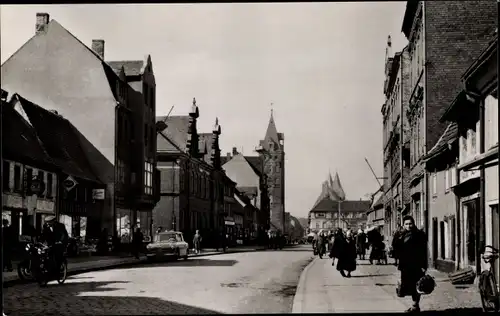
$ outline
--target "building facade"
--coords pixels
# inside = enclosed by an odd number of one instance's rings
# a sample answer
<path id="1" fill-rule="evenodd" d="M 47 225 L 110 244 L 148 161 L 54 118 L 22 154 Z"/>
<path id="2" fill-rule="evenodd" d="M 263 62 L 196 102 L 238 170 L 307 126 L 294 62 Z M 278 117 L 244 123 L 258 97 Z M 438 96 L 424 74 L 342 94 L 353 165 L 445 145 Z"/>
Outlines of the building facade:
<path id="1" fill-rule="evenodd" d="M 479 271 L 483 268 L 480 259 L 481 249 L 486 245 L 492 245 L 498 249 L 499 245 L 498 184 L 498 122 L 497 67 L 497 53 L 496 48 L 498 35 L 495 31 L 493 39 L 479 57 L 462 75 L 463 89 L 449 107 L 443 116 L 441 120 L 455 122 L 458 126 L 459 143 L 458 176 L 458 183 L 453 189 L 459 200 L 457 227 L 459 233 L 457 237 L 462 241 L 458 250 L 459 268 L 470 266 Z M 498 277 L 499 269 L 498 264 L 493 268 Z"/>
<path id="2" fill-rule="evenodd" d="M 403 21 L 402 30 L 408 41 L 408 49 L 411 62 L 410 73 L 410 82 L 411 90 L 407 115 L 410 128 L 410 163 L 411 167 L 410 178 L 411 210 L 419 227 L 429 232 L 429 202 L 431 198 L 428 193 L 429 181 L 422 159 L 435 144 L 442 134 L 447 126 L 439 120 L 448 105 L 453 101 L 460 89 L 460 76 L 485 47 L 491 38 L 491 31 L 495 28 L 497 19 L 496 6 L 494 2 L 484 1 L 446 1 L 442 2 L 416 1 L 408 1 Z"/>
<path id="3" fill-rule="evenodd" d="M 88 158 L 100 181 L 106 184 L 103 215 L 101 226 L 121 238 L 123 242 L 130 242 L 130 230 L 140 221 L 141 228 L 147 233 L 149 224 L 145 225 L 156 202 L 154 183 L 157 176 L 154 150 L 150 150 L 152 154 L 147 155 L 147 144 L 157 145 L 154 141 L 143 142 L 143 131 L 156 137 L 156 133 L 152 133 L 140 123 L 148 121 L 149 128 L 155 124 L 154 114 L 149 116 L 141 114 L 146 107 L 145 103 L 154 104 L 148 97 L 145 102 L 144 94 L 132 88 L 124 67 L 117 73 L 104 59 L 104 41 L 98 40 L 92 43 L 93 50 L 84 44 L 55 20 L 50 20 L 48 13 L 37 13 L 36 18 L 35 35 L 1 65 L 1 74 L 2 86 L 9 91 L 15 91 L 48 110 L 54 110 L 70 121 L 87 140 L 82 146 L 95 146 L 100 154 Z M 151 72 L 147 74 L 142 70 L 142 77 L 151 77 Z M 151 69 L 150 62 L 142 67 Z M 28 67 L 31 71 L 25 72 Z"/>
<path id="4" fill-rule="evenodd" d="M 408 123 L 405 113 L 408 109 L 408 102 L 410 91 L 410 60 L 407 47 L 392 56 L 392 45 L 390 35 L 387 44 L 386 52 L 384 93 L 386 100 L 382 108 L 384 137 L 383 135 L 384 161 L 384 199 L 383 199 L 385 214 L 385 235 L 391 237 L 401 222 L 401 215 L 409 209 L 409 142 Z"/>
<path id="5" fill-rule="evenodd" d="M 430 184 L 430 189 L 429 193 L 430 197 L 429 207 L 431 215 L 431 222 L 429 235 L 430 259 L 434 267 L 441 271 L 450 272 L 455 271 L 458 266 L 457 254 L 457 233 L 456 228 L 457 200 L 452 188 L 456 187 L 457 181 L 457 166 L 459 149 L 458 146 L 458 131 L 457 124 L 451 123 L 446 129 L 436 144 L 428 153 L 424 158 L 426 170 L 429 174 Z"/>
<path id="6" fill-rule="evenodd" d="M 30 160 L 18 160 L 4 161 L 3 177 L 7 195 L 5 209 L 10 209 L 10 217 L 17 233 L 21 235 L 29 233 L 29 229 L 33 228 L 39 233 L 48 215 L 56 215 L 60 222 L 64 223 L 71 237 L 98 238 L 101 234 L 103 215 L 103 197 L 105 190 L 105 185 L 92 170 L 88 157 L 101 155 L 96 148 L 87 144 L 88 140 L 67 120 L 57 113 L 48 111 L 15 93 L 8 104 L 2 104 L 10 125 L 8 134 L 22 139 L 14 144 L 18 157 L 46 157 L 46 162 L 51 161 L 51 168 L 40 169 L 22 162 Z M 29 206 L 29 201 L 33 193 L 29 191 L 35 181 L 40 183 L 41 190 L 35 199 L 35 204 Z M 7 145 L 6 158 L 10 156 Z"/>

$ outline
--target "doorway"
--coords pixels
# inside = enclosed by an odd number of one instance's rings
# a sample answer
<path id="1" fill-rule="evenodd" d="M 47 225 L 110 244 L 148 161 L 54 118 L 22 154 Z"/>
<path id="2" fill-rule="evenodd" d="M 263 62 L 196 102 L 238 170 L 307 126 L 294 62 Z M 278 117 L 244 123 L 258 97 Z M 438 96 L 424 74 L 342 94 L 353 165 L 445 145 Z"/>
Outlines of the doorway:
<path id="1" fill-rule="evenodd" d="M 479 199 L 474 199 L 463 204 L 464 206 L 464 212 L 466 213 L 465 232 L 465 237 L 466 253 L 465 253 L 469 266 L 476 266 L 476 240 L 477 236 L 476 231 L 476 212 L 478 211 L 478 207 Z"/>
<path id="2" fill-rule="evenodd" d="M 438 221 L 437 217 L 433 217 L 435 218 L 432 218 L 432 258 L 434 266 L 435 268 L 436 266 L 436 262 L 438 255 Z"/>

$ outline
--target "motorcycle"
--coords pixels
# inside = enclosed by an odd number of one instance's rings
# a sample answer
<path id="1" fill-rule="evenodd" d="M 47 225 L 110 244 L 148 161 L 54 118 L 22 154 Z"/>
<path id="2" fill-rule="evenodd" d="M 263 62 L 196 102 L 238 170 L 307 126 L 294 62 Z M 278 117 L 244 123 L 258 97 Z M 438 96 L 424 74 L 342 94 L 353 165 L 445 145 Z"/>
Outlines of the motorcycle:
<path id="1" fill-rule="evenodd" d="M 52 280 L 57 280 L 58 284 L 62 284 L 66 281 L 67 275 L 67 261 L 65 257 L 62 261 L 60 266 L 56 267 L 55 261 L 53 257 L 49 255 L 49 247 L 43 244 L 39 243 L 32 243 L 27 245 L 28 251 L 31 255 L 31 274 L 32 278 L 36 280 L 38 284 L 42 287 L 46 286 L 48 282 Z"/>
<path id="2" fill-rule="evenodd" d="M 31 259 L 33 254 L 30 252 L 34 251 L 34 248 L 32 247 L 32 243 L 28 243 L 25 248 L 25 252 L 24 257 L 19 263 L 17 266 L 17 270 L 18 276 L 20 280 L 27 280 L 32 279 L 32 275 L 31 270 L 32 263 Z"/>

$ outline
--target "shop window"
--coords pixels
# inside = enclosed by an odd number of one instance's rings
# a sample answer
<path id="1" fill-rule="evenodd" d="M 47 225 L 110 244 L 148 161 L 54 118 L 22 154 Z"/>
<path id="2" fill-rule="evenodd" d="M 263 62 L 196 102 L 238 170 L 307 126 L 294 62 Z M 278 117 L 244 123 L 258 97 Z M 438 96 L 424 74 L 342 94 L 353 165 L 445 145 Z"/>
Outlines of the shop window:
<path id="1" fill-rule="evenodd" d="M 152 212 L 144 211 L 138 211 L 137 214 L 137 227 L 141 229 L 141 231 L 144 235 L 145 241 L 149 240 L 152 232 L 151 233 L 152 216 Z"/>
<path id="2" fill-rule="evenodd" d="M 10 189 L 10 173 L 11 175 L 10 168 L 10 162 L 6 161 L 3 161 L 2 179 L 3 191 L 9 191 Z"/>
<path id="3" fill-rule="evenodd" d="M 131 224 L 132 212 L 129 210 L 121 209 L 117 209 L 116 214 L 116 224 L 117 236 L 121 241 L 121 243 L 130 243 L 131 239 L 132 232 L 131 231 Z"/>

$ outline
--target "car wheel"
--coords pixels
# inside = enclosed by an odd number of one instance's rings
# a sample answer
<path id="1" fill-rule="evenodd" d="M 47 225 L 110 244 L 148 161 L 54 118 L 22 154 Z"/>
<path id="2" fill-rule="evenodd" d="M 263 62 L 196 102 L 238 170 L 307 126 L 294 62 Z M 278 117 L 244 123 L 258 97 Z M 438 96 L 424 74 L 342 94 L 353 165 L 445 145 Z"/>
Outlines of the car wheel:
<path id="1" fill-rule="evenodd" d="M 189 256 L 188 258 L 188 255 L 186 255 L 182 258 L 185 260 L 188 260 Z"/>

